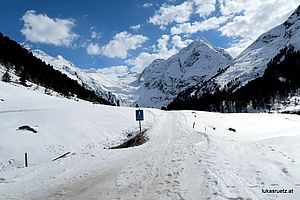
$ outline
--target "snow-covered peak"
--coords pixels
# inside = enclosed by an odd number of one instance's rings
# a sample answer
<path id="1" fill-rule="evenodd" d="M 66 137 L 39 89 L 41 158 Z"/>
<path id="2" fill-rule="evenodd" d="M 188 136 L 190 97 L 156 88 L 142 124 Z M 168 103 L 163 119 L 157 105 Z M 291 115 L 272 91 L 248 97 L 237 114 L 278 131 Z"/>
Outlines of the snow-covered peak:
<path id="1" fill-rule="evenodd" d="M 175 55 L 168 59 L 168 60 L 172 60 L 173 57 L 176 59 L 176 58 L 180 57 L 182 61 L 183 60 L 186 60 L 192 56 L 190 55 L 205 54 L 208 56 L 211 54 L 217 54 L 221 55 L 225 57 L 229 60 L 232 60 L 232 57 L 223 49 L 214 47 L 213 45 L 208 42 L 201 39 L 194 41 L 189 45 L 181 50 L 179 53 Z"/>
<path id="2" fill-rule="evenodd" d="M 184 48 L 177 54 L 166 60 L 156 60 L 143 70 L 139 78 L 139 83 L 143 85 L 138 91 L 137 103 L 142 106 L 161 107 L 167 104 L 175 98 L 178 93 L 188 87 L 198 84 L 207 80 L 218 72 L 218 70 L 225 68 L 230 63 L 232 59 L 230 55 L 222 49 L 216 48 L 201 39 L 193 42 L 188 46 Z"/>

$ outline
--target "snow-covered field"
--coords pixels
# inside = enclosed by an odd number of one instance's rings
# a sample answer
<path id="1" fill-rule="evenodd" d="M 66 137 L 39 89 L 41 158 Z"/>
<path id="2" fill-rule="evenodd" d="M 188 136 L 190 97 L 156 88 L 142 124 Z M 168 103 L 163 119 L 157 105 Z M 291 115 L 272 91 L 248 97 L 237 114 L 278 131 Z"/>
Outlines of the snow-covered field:
<path id="1" fill-rule="evenodd" d="M 0 82 L 0 199 L 83 199 L 164 199 L 228 199 L 232 200 L 279 199 L 300 199 L 300 117 L 296 115 L 264 114 L 226 114 L 191 111 L 166 112 L 153 109 L 145 109 L 145 120 L 142 124 L 150 141 L 142 145 L 125 149 L 103 149 L 108 145 L 114 145 L 126 138 L 126 133 L 138 130 L 138 124 L 135 120 L 135 109 L 96 105 L 86 102 L 48 96 L 34 91 Z M 263 193 L 267 190 L 292 190 L 293 193 L 271 194 Z M 37 133 L 16 129 L 24 124 L 36 129 Z M 29 168 L 24 168 L 24 152 L 28 153 Z M 72 152 L 64 158 L 52 162 L 56 157 L 67 152 Z"/>

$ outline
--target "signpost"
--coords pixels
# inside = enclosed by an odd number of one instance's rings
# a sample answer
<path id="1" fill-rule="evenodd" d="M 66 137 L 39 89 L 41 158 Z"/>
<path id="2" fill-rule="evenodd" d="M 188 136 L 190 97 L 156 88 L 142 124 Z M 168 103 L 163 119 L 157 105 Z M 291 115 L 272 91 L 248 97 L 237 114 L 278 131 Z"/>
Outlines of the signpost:
<path id="1" fill-rule="evenodd" d="M 27 153 L 26 154 L 25 152 L 25 167 L 29 167 L 28 166 Z"/>
<path id="2" fill-rule="evenodd" d="M 141 129 L 141 121 L 145 120 L 144 119 L 144 115 L 143 110 L 139 110 L 141 109 L 137 110 L 136 111 L 136 121 L 139 121 L 140 134 L 142 132 Z"/>

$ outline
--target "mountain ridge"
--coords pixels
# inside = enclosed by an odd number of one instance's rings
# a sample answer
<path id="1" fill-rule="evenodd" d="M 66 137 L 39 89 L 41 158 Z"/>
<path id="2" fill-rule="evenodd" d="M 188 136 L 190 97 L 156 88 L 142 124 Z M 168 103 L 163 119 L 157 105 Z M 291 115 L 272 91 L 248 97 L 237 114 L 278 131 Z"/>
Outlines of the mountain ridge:
<path id="1" fill-rule="evenodd" d="M 283 80 L 295 80 L 293 76 L 287 70 L 294 71 L 296 70 L 290 67 L 285 67 L 281 64 L 292 63 L 293 67 L 297 68 L 297 53 L 300 49 L 300 7 L 298 7 L 290 17 L 283 23 L 264 33 L 247 48 L 227 67 L 221 72 L 217 74 L 204 84 L 199 84 L 186 90 L 179 94 L 175 100 L 168 106 L 169 109 L 184 108 L 184 104 L 188 104 L 192 102 L 193 106 L 189 108 L 194 109 L 199 109 L 199 105 L 195 107 L 196 104 L 202 104 L 201 108 L 208 110 L 223 111 L 224 101 L 228 112 L 235 112 L 236 105 L 240 103 L 243 111 L 254 111 L 254 109 L 243 108 L 249 106 L 252 108 L 254 102 L 257 109 L 257 104 L 265 108 L 274 104 L 274 98 L 282 99 L 282 97 L 276 97 L 276 91 L 264 80 L 268 80 L 279 88 L 274 88 L 280 90 L 284 87 L 287 87 L 284 95 L 288 98 L 288 96 L 293 94 L 287 94 L 287 91 L 292 92 L 297 92 L 295 87 L 284 83 Z M 255 99 L 249 96 L 247 104 L 241 97 L 236 94 L 242 94 L 246 96 L 250 93 L 261 96 L 253 91 L 254 88 L 259 91 L 265 86 L 261 85 L 259 89 L 258 82 L 268 85 L 269 89 L 272 93 L 266 92 L 270 96 L 265 96 L 269 101 Z M 281 74 L 289 74 L 288 77 L 278 77 L 274 72 Z M 242 101 L 237 103 L 237 100 Z"/>
<path id="2" fill-rule="evenodd" d="M 207 42 L 202 40 L 198 40 L 193 42 L 178 53 L 167 59 L 156 59 L 139 74 L 128 72 L 122 75 L 118 74 L 107 74 L 102 72 L 101 69 L 96 70 L 92 69 L 83 70 L 77 67 L 71 62 L 65 59 L 60 55 L 53 57 L 40 50 L 31 50 L 35 56 L 52 65 L 58 70 L 65 74 L 69 77 L 90 89 L 103 96 L 108 100 L 122 106 L 133 106 L 137 104 L 146 107 L 153 107 L 160 108 L 166 105 L 182 90 L 187 87 L 197 84 L 201 81 L 204 81 L 216 72 L 223 69 L 232 59 L 230 55 L 224 50 L 220 48 L 216 48 Z M 165 84 L 164 79 L 171 78 L 173 83 Z M 157 77 L 158 72 L 162 76 Z M 158 102 L 152 99 L 158 99 Z"/>
<path id="3" fill-rule="evenodd" d="M 190 86 L 198 84 L 205 81 L 228 65 L 233 58 L 223 49 L 214 47 L 210 44 L 202 40 L 197 40 L 181 50 L 179 53 L 172 56 L 166 60 L 155 60 L 147 67 L 143 71 L 140 75 L 138 80 L 141 85 L 139 89 L 139 92 L 136 103 L 142 106 L 149 105 L 149 104 L 155 107 L 160 108 L 164 106 L 179 94 L 183 90 Z"/>

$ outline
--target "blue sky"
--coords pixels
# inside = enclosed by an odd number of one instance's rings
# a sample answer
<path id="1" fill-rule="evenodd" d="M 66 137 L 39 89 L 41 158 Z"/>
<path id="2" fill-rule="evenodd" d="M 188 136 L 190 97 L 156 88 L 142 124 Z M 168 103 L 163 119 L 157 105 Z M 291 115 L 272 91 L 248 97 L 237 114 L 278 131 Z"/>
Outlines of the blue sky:
<path id="1" fill-rule="evenodd" d="M 283 0 L 254 0 L 250 1 L 242 0 L 238 1 L 232 0 L 170 0 L 164 1 L 158 0 L 154 1 L 140 0 L 111 0 L 103 1 L 90 0 L 66 1 L 48 0 L 39 1 L 33 0 L 6 0 L 1 2 L 0 13 L 0 32 L 21 43 L 26 43 L 31 49 L 40 49 L 52 56 L 61 55 L 72 62 L 77 66 L 83 68 L 105 68 L 123 72 L 129 70 L 140 71 L 156 58 L 167 58 L 174 54 L 194 40 L 199 39 L 204 39 L 217 47 L 225 48 L 232 56 L 236 56 L 261 34 L 286 20 L 286 19 L 298 5 L 298 0 L 289 0 L 288 4 Z"/>

